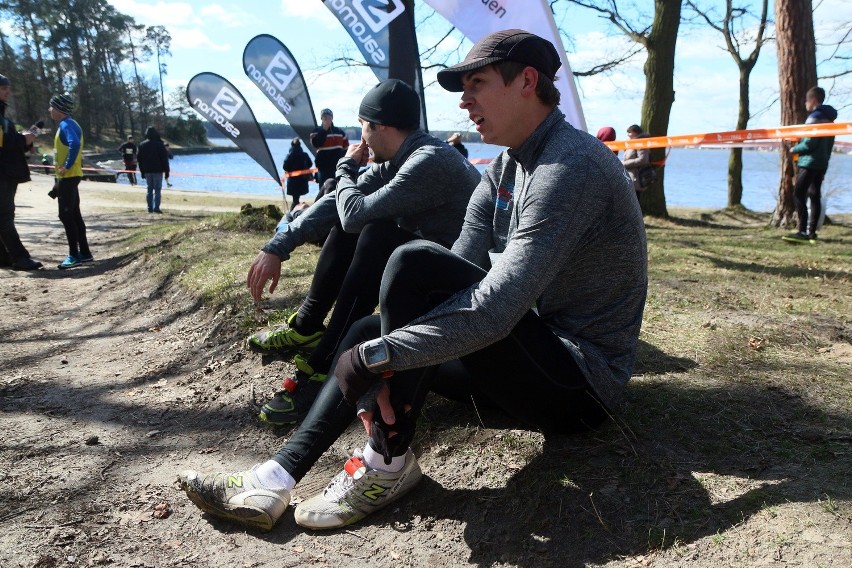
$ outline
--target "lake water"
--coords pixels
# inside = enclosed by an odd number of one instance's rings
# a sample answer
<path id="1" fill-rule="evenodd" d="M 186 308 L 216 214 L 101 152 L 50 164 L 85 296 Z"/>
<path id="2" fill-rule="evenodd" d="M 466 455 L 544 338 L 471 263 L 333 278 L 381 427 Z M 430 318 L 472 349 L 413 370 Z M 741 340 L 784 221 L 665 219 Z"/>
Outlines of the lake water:
<path id="1" fill-rule="evenodd" d="M 667 205 L 676 207 L 724 208 L 727 198 L 727 162 L 730 151 L 723 149 L 686 149 L 676 148 L 671 151 L 666 168 L 666 189 Z M 279 195 L 280 191 L 265 171 L 244 153 L 175 156 L 170 167 L 174 173 L 171 181 L 175 188 L 197 190 L 233 192 L 271 196 Z M 779 161 L 777 152 L 743 151 L 744 167 L 743 177 L 744 189 L 743 204 L 751 210 L 770 211 L 774 208 L 778 183 Z M 828 213 L 852 213 L 852 155 L 833 154 L 823 187 L 823 195 L 826 196 Z M 480 143 L 468 143 L 471 158 L 491 158 L 499 153 L 500 148 Z M 270 148 L 277 164 L 281 165 L 291 141 L 274 139 L 269 141 Z M 244 180 L 209 177 L 217 175 L 259 177 L 263 180 Z M 180 173 L 199 174 L 204 177 L 182 177 Z M 318 186 L 311 182 L 311 196 L 317 192 Z M 120 183 L 127 183 L 126 177 L 121 176 Z"/>

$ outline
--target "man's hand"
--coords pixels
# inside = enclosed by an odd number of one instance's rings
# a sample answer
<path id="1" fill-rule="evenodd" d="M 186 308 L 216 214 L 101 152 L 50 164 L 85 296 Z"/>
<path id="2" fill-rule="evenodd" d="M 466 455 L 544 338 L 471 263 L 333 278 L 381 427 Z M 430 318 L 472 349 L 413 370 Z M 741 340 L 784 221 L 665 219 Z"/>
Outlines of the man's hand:
<path id="1" fill-rule="evenodd" d="M 65 167 L 63 166 L 57 166 L 55 170 L 57 175 L 60 176 L 64 175 L 66 172 L 67 171 Z"/>
<path id="2" fill-rule="evenodd" d="M 358 144 L 353 144 L 348 147 L 345 157 L 354 159 L 353 160 L 357 163 L 359 167 L 363 167 L 367 165 L 369 158 L 369 147 L 363 137 Z"/>
<path id="3" fill-rule="evenodd" d="M 247 278 L 247 284 L 250 290 L 252 296 L 255 301 L 260 301 L 267 282 L 271 280 L 268 293 L 272 294 L 277 286 L 281 272 L 281 259 L 276 255 L 264 252 L 260 252 L 254 260 L 249 270 Z"/>
<path id="4" fill-rule="evenodd" d="M 386 424 L 391 425 L 395 424 L 396 420 L 395 414 L 390 399 L 390 391 L 388 383 L 385 381 L 376 395 L 376 400 L 382 419 Z M 371 410 L 361 410 L 358 415 L 362 422 L 368 436 L 372 436 L 372 426 L 374 419 L 374 412 Z M 410 405 L 406 405 L 406 411 L 410 409 Z"/>

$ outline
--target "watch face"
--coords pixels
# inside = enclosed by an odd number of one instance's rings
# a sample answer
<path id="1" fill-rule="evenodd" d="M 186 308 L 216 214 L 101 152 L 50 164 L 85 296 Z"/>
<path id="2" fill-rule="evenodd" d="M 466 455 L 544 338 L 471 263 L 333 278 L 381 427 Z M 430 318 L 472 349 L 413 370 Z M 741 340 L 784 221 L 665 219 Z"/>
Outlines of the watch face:
<path id="1" fill-rule="evenodd" d="M 386 347 L 383 341 L 378 341 L 378 342 L 367 344 L 364 347 L 363 354 L 364 362 L 367 367 L 371 367 L 388 362 L 389 358 Z"/>

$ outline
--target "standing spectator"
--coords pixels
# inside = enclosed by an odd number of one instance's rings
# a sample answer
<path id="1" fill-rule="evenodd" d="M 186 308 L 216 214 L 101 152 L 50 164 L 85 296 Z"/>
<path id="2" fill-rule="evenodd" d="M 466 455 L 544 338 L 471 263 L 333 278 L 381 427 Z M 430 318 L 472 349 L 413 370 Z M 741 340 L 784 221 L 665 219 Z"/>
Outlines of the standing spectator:
<path id="1" fill-rule="evenodd" d="M 334 126 L 333 121 L 333 112 L 328 108 L 321 110 L 321 125 L 311 133 L 310 140 L 316 151 L 317 182 L 321 187 L 326 179 L 334 178 L 338 160 L 344 156 L 349 144 L 346 135 L 341 129 Z"/>
<path id="2" fill-rule="evenodd" d="M 137 156 L 137 148 L 135 144 L 133 135 L 127 135 L 127 141 L 121 145 L 118 149 L 121 155 L 130 185 L 135 186 L 136 182 Z"/>
<path id="3" fill-rule="evenodd" d="M 794 154 L 798 154 L 797 167 L 798 171 L 794 189 L 794 198 L 799 220 L 797 233 L 783 237 L 786 241 L 816 243 L 818 238 L 816 232 L 822 212 L 821 187 L 828 165 L 834 143 L 834 137 L 817 137 L 815 138 L 804 138 L 789 150 Z M 805 124 L 825 123 L 834 122 L 838 114 L 832 106 L 823 104 L 825 99 L 825 90 L 819 87 L 813 87 L 806 93 L 806 109 L 810 112 Z M 808 211 L 808 198 L 811 206 L 810 217 Z"/>
<path id="4" fill-rule="evenodd" d="M 615 141 L 617 136 L 614 128 L 610 126 L 606 126 L 599 129 L 596 136 L 601 142 L 608 142 Z M 613 150 L 614 154 L 618 155 L 618 150 Z"/>
<path id="5" fill-rule="evenodd" d="M 461 141 L 461 135 L 459 132 L 455 132 L 447 139 L 447 143 L 449 144 L 461 153 L 465 158 L 469 158 L 469 153 L 467 149 Z"/>
<path id="6" fill-rule="evenodd" d="M 16 270 L 36 270 L 42 267 L 42 263 L 32 259 L 20 239 L 14 223 L 15 209 L 15 197 L 18 184 L 30 181 L 30 175 L 26 155 L 27 148 L 31 145 L 34 137 L 34 132 L 18 133 L 13 122 L 4 116 L 8 101 L 11 95 L 11 83 L 7 77 L 0 75 L 0 266 L 10 267 Z"/>
<path id="7" fill-rule="evenodd" d="M 303 174 L 287 177 L 286 186 L 286 194 L 293 196 L 292 209 L 300 202 L 300 196 L 308 194 L 308 186 L 311 175 L 308 171 L 312 165 L 312 161 L 310 157 L 302 148 L 300 139 L 297 137 L 292 139 L 291 146 L 283 164 L 283 169 L 285 173 L 305 171 Z"/>
<path id="8" fill-rule="evenodd" d="M 81 126 L 70 116 L 74 109 L 74 99 L 69 93 L 59 94 L 50 98 L 49 115 L 58 125 L 54 141 L 55 169 L 56 183 L 49 195 L 58 198 L 59 217 L 65 229 L 69 250 L 66 259 L 58 265 L 58 269 L 68 269 L 93 260 L 86 235 L 86 227 L 81 214 L 80 207 L 79 184 L 82 178 L 82 159 L 83 139 Z"/>
<path id="9" fill-rule="evenodd" d="M 637 197 L 640 192 L 644 191 L 645 187 L 641 181 L 640 170 L 650 167 L 649 149 L 629 149 L 624 152 L 622 159 L 622 163 L 633 182 Z M 627 135 L 629 139 L 645 138 L 649 137 L 640 126 L 635 124 L 628 127 L 627 131 Z"/>
<path id="10" fill-rule="evenodd" d="M 168 154 L 164 144 L 157 130 L 153 127 L 149 127 L 145 134 L 145 140 L 140 145 L 138 155 L 139 169 L 146 181 L 147 187 L 147 202 L 148 212 L 160 214 L 161 193 L 164 173 L 168 178 L 170 170 Z"/>

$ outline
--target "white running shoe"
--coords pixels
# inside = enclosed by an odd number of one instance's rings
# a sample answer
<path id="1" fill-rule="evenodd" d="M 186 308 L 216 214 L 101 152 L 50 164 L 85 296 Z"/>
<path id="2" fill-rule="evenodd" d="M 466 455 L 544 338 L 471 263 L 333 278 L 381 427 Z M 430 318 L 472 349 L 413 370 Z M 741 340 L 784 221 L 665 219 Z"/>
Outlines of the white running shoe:
<path id="1" fill-rule="evenodd" d="M 231 473 L 218 473 L 204 474 L 191 470 L 184 471 L 179 474 L 178 481 L 190 500 L 202 510 L 212 515 L 228 519 L 247 526 L 269 531 L 285 511 L 290 501 L 290 493 L 284 489 L 270 489 L 263 486 L 256 475 L 257 464 L 249 470 Z"/>
<path id="2" fill-rule="evenodd" d="M 300 526 L 316 529 L 329 529 L 343 527 L 358 521 L 393 502 L 411 490 L 423 476 L 413 452 L 409 449 L 405 456 L 405 466 L 398 472 L 391 473 L 369 468 L 363 463 L 361 452 L 356 450 L 355 455 L 347 461 L 343 469 L 329 484 L 320 495 L 315 496 L 297 505 L 295 512 L 295 520 Z"/>

